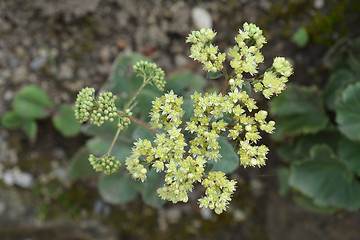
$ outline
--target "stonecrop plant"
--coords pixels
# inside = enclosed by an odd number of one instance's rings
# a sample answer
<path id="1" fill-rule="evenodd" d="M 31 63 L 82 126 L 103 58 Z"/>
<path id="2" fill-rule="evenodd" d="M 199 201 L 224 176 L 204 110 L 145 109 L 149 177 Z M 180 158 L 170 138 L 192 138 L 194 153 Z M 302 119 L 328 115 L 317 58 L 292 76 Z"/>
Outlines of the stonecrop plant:
<path id="1" fill-rule="evenodd" d="M 205 195 L 198 200 L 201 208 L 209 208 L 219 214 L 226 210 L 236 187 L 236 181 L 228 179 L 224 172 L 207 170 L 206 166 L 212 162 L 221 161 L 220 147 L 219 140 L 221 136 L 226 136 L 236 149 L 240 159 L 240 164 L 244 167 L 260 167 L 266 164 L 268 147 L 260 143 L 261 137 L 260 132 L 273 133 L 275 122 L 267 120 L 267 111 L 259 110 L 256 102 L 244 88 L 250 86 L 256 92 L 260 92 L 268 99 L 285 89 L 285 84 L 292 73 L 292 68 L 288 60 L 282 57 L 276 57 L 271 67 L 262 74 L 258 73 L 258 65 L 265 60 L 260 50 L 266 42 L 261 30 L 254 24 L 244 23 L 243 27 L 235 38 L 235 44 L 227 54 L 219 52 L 219 48 L 211 43 L 216 34 L 212 29 L 202 29 L 198 31 L 193 31 L 187 38 L 186 42 L 191 43 L 191 53 L 190 57 L 202 63 L 206 71 L 210 74 L 224 75 L 224 83 L 222 89 L 218 92 L 207 93 L 194 92 L 191 96 L 193 103 L 193 113 L 189 121 L 184 121 L 183 97 L 170 91 L 152 101 L 152 108 L 149 114 L 151 123 L 146 123 L 132 115 L 132 111 L 136 106 L 135 99 L 146 85 L 151 84 L 156 86 L 159 90 L 163 90 L 165 85 L 165 74 L 156 64 L 145 61 L 139 61 L 133 67 L 134 72 L 143 78 L 143 83 L 129 102 L 125 104 L 123 109 L 118 109 L 115 104 L 116 97 L 110 92 L 101 93 L 95 98 L 95 89 L 86 87 L 79 92 L 75 104 L 75 115 L 77 120 L 82 123 L 90 120 L 90 123 L 100 126 L 106 121 L 117 121 L 118 128 L 107 154 L 103 156 L 90 155 L 89 160 L 95 171 L 101 171 L 108 175 L 114 173 L 120 168 L 120 161 L 111 156 L 111 151 L 116 143 L 120 133 L 125 127 L 133 122 L 146 128 L 155 133 L 155 138 L 151 141 L 147 139 L 138 139 L 134 144 L 130 155 L 125 160 L 126 167 L 133 178 L 143 181 L 147 181 L 147 173 L 151 170 L 164 173 L 164 185 L 156 191 L 161 198 L 175 203 L 180 201 L 187 202 L 189 193 L 193 190 L 195 184 L 200 183 L 205 189 Z M 229 74 L 224 65 L 227 57 L 231 59 L 229 64 L 233 71 Z"/>

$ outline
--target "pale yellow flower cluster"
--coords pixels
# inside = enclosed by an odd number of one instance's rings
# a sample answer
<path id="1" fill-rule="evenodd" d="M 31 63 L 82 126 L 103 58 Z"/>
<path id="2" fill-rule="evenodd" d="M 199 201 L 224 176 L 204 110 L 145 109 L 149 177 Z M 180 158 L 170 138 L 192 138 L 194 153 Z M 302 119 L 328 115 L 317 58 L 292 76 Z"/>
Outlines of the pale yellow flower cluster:
<path id="1" fill-rule="evenodd" d="M 200 207 L 209 208 L 215 211 L 215 213 L 219 214 L 226 210 L 227 206 L 231 200 L 231 196 L 235 190 L 235 186 L 236 182 L 233 180 L 228 180 L 223 172 L 210 172 L 207 177 L 203 180 L 202 184 L 206 189 L 204 197 L 199 199 Z"/>
<path id="2" fill-rule="evenodd" d="M 194 59 L 199 61 L 204 64 L 204 69 L 208 71 L 215 72 L 219 71 L 223 69 L 223 63 L 225 60 L 227 54 L 218 52 L 218 47 L 211 44 L 211 40 L 215 37 L 216 33 L 211 29 L 207 28 L 208 29 L 202 29 L 199 31 L 193 31 L 188 37 L 186 41 L 192 43 L 192 45 L 190 49 L 191 53 L 190 57 Z"/>
<path id="3" fill-rule="evenodd" d="M 218 48 L 211 43 L 216 34 L 212 29 L 205 29 L 192 32 L 186 40 L 192 44 L 190 57 L 203 63 L 206 70 L 212 72 L 223 72 L 229 85 L 225 84 L 223 91 L 216 93 L 201 93 L 195 92 L 191 97 L 193 101 L 193 115 L 188 122 L 183 122 L 184 111 L 182 107 L 183 98 L 178 96 L 171 91 L 155 99 L 150 114 L 150 123 L 156 135 L 153 141 L 145 139 L 138 139 L 135 143 L 130 156 L 125 159 L 126 167 L 134 179 L 145 181 L 149 169 L 165 173 L 165 185 L 157 190 L 160 197 L 175 203 L 181 201 L 188 202 L 188 193 L 192 190 L 195 183 L 201 183 L 205 189 L 205 196 L 199 199 L 200 207 L 209 208 L 219 214 L 226 210 L 235 189 L 236 182 L 227 178 L 223 172 L 204 171 L 207 164 L 221 159 L 219 140 L 221 136 L 227 137 L 239 147 L 237 151 L 240 158 L 240 165 L 258 167 L 264 166 L 269 148 L 259 142 L 262 138 L 260 131 L 273 134 L 275 122 L 266 120 L 268 113 L 264 110 L 259 110 L 256 102 L 249 92 L 245 91 L 245 84 L 252 85 L 255 92 L 261 91 L 265 98 L 269 98 L 285 89 L 285 84 L 292 73 L 292 68 L 289 62 L 285 58 L 279 57 L 275 58 L 272 66 L 262 75 L 258 73 L 258 66 L 264 59 L 260 50 L 266 42 L 261 30 L 254 24 L 244 23 L 243 28 L 235 38 L 236 45 L 229 51 L 230 65 L 233 69 L 232 74 L 227 74 L 223 66 L 226 57 L 225 53 L 219 53 Z M 79 93 L 75 106 L 75 116 L 82 123 L 90 118 L 90 122 L 100 126 L 106 120 L 113 121 L 116 115 L 119 119 L 119 127 L 116 137 L 123 127 L 130 123 L 131 113 L 129 109 L 117 112 L 115 105 L 115 96 L 108 92 L 100 94 L 98 102 L 94 98 L 94 89 L 86 88 Z M 152 83 L 162 91 L 165 85 L 164 72 L 153 63 L 141 61 L 133 66 L 134 71 L 144 77 L 144 83 L 138 92 L 125 107 L 129 107 L 140 91 L 148 83 Z M 96 171 L 103 171 L 107 174 L 115 172 L 120 163 L 110 156 L 99 158 L 90 155 L 89 161 Z M 248 79 L 242 77 L 246 75 L 255 77 Z"/>
<path id="4" fill-rule="evenodd" d="M 231 67 L 234 69 L 236 74 L 241 74 L 244 72 L 249 73 L 253 75 L 257 73 L 257 67 L 259 63 L 263 62 L 264 58 L 260 50 L 266 42 L 266 38 L 262 35 L 262 31 L 254 24 L 243 23 L 243 30 L 239 29 L 239 34 L 235 37 L 236 45 L 230 50 L 229 55 L 232 59 L 230 63 Z"/>
<path id="5" fill-rule="evenodd" d="M 265 72 L 262 80 L 258 82 L 254 83 L 254 89 L 256 92 L 261 91 L 265 98 L 270 99 L 274 94 L 276 95 L 280 94 L 282 90 L 286 89 L 286 85 L 284 84 L 288 81 L 288 77 L 292 74 L 292 69 L 291 65 L 289 61 L 282 57 L 276 57 L 274 60 L 272 67 Z"/>

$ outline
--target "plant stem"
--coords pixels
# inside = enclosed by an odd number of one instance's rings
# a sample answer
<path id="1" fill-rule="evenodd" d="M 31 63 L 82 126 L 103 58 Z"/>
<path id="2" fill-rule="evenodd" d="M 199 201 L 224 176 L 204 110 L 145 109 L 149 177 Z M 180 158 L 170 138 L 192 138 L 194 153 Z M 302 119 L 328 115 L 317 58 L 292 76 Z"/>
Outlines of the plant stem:
<path id="1" fill-rule="evenodd" d="M 226 80 L 227 78 L 228 80 L 229 76 L 224 68 L 222 68 L 222 72 L 225 77 Z"/>
<path id="2" fill-rule="evenodd" d="M 244 82 L 251 82 L 261 80 L 259 79 L 263 78 L 264 75 L 263 74 L 256 76 L 257 77 L 247 79 L 243 79 Z"/>
<path id="3" fill-rule="evenodd" d="M 121 128 L 118 128 L 116 133 L 114 137 L 111 145 L 109 149 L 107 154 L 110 155 L 112 148 L 113 148 L 116 141 L 118 137 L 121 130 Z"/>
<path id="4" fill-rule="evenodd" d="M 229 81 L 235 74 L 235 72 L 232 72 L 229 76 L 227 73 L 225 69 L 223 67 L 222 72 L 225 77 L 225 81 L 220 91 L 218 92 L 220 93 L 224 93 L 228 87 L 229 85 Z"/>
<path id="5" fill-rule="evenodd" d="M 134 101 L 138 95 L 139 95 L 142 90 L 147 84 L 147 81 L 146 83 L 145 78 L 143 83 L 133 97 L 126 105 L 124 108 L 124 110 L 128 109 Z"/>
<path id="6" fill-rule="evenodd" d="M 140 93 L 142 90 L 147 84 L 147 83 L 144 78 L 144 80 L 142 84 L 138 90 L 132 98 L 126 105 L 124 109 L 124 111 L 129 108 L 136 98 Z M 121 130 L 121 128 L 118 128 L 116 133 L 114 137 L 111 145 L 108 151 L 108 155 L 110 154 L 113 147 L 116 141 L 119 136 L 119 134 Z M 124 112 L 120 111 L 118 112 L 122 113 Z M 130 119 L 133 117 L 129 117 Z M 132 120 L 135 122 L 137 121 Z M 143 123 L 143 124 L 147 125 L 144 123 Z M 151 128 L 148 126 L 147 126 L 147 127 Z"/>
<path id="7" fill-rule="evenodd" d="M 141 120 L 135 117 L 131 116 L 127 116 L 130 120 L 139 125 L 152 132 L 156 134 L 161 134 L 161 132 L 153 128 L 149 125 Z"/>

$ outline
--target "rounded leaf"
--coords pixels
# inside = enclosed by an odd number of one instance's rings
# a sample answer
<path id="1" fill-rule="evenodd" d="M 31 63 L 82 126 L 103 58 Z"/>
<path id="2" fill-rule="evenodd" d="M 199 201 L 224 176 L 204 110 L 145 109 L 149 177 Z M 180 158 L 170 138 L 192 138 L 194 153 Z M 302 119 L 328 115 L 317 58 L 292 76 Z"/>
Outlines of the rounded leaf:
<path id="1" fill-rule="evenodd" d="M 104 138 L 98 137 L 94 137 L 96 138 L 89 139 L 86 143 L 87 149 L 96 156 L 101 156 L 106 155 L 111 145 L 112 141 L 112 140 Z M 118 140 L 115 144 L 111 152 L 111 155 L 115 157 L 115 159 L 120 161 L 122 165 L 123 164 L 125 163 L 125 159 L 130 155 L 131 150 L 131 146 L 130 144 L 123 141 Z"/>
<path id="2" fill-rule="evenodd" d="M 100 126 L 94 125 L 89 123 L 84 126 L 83 131 L 86 134 L 92 136 L 98 136 L 112 138 L 117 130 L 117 121 L 109 122 L 111 121 L 106 121 Z"/>
<path id="3" fill-rule="evenodd" d="M 32 120 L 26 120 L 22 126 L 22 128 L 26 134 L 30 139 L 34 140 L 37 134 L 38 128 L 38 126 L 36 122 Z"/>
<path id="4" fill-rule="evenodd" d="M 1 121 L 1 125 L 6 128 L 11 129 L 17 128 L 21 127 L 24 123 L 25 120 L 20 116 L 14 112 L 12 111 L 8 111 L 2 116 Z"/>
<path id="5" fill-rule="evenodd" d="M 221 71 L 213 72 L 210 71 L 206 73 L 206 78 L 211 79 L 217 79 L 221 77 L 223 75 Z"/>
<path id="6" fill-rule="evenodd" d="M 80 131 L 81 126 L 74 116 L 74 110 L 69 106 L 65 105 L 61 105 L 58 109 L 58 112 L 53 116 L 52 121 L 56 129 L 63 135 L 67 137 L 73 136 L 77 135 Z"/>
<path id="7" fill-rule="evenodd" d="M 164 183 L 164 178 L 161 174 L 154 171 L 149 171 L 147 174 L 147 179 L 143 184 L 142 182 L 143 186 L 141 193 L 142 198 L 145 203 L 153 207 L 159 207 L 165 203 L 165 201 L 160 198 L 157 192 L 157 189 L 161 187 Z"/>
<path id="8" fill-rule="evenodd" d="M 185 121 L 189 121 L 194 114 L 193 111 L 194 113 L 194 103 L 193 99 L 189 98 L 191 97 L 186 97 L 184 100 L 184 102 L 182 106 L 183 107 L 184 113 L 183 120 Z"/>
<path id="9" fill-rule="evenodd" d="M 133 65 L 138 61 L 142 60 L 146 60 L 146 58 L 138 54 L 134 53 L 132 54 L 120 54 L 115 60 L 112 66 L 109 78 L 108 79 L 109 85 L 106 89 L 114 94 L 122 94 L 128 95 L 129 93 L 129 84 L 132 84 L 131 83 L 130 79 L 135 75 L 131 67 Z"/>
<path id="10" fill-rule="evenodd" d="M 339 130 L 347 137 L 352 140 L 360 140 L 360 82 L 349 85 L 344 91 L 342 95 L 342 101 L 336 108 L 336 121 L 339 125 Z"/>
<path id="11" fill-rule="evenodd" d="M 212 166 L 214 167 L 210 170 L 213 172 L 214 171 L 221 171 L 225 173 L 230 173 L 237 169 L 239 165 L 239 158 L 235 151 L 234 150 L 233 146 L 224 138 L 219 136 L 218 141 L 221 148 L 219 151 L 222 158 L 217 160 L 217 162 L 211 162 Z"/>
<path id="12" fill-rule="evenodd" d="M 24 118 L 31 119 L 38 119 L 46 117 L 48 114 L 46 110 L 51 107 L 52 104 L 50 99 L 46 93 L 41 89 L 34 85 L 23 87 L 13 101 L 13 108 L 15 113 Z"/>
<path id="13" fill-rule="evenodd" d="M 114 204 L 124 204 L 132 200 L 137 196 L 139 187 L 138 187 L 136 182 L 131 179 L 128 174 L 126 174 L 123 172 L 117 172 L 119 173 L 108 175 L 104 175 L 100 178 L 99 187 L 99 192 L 103 199 L 107 202 Z"/>
<path id="14" fill-rule="evenodd" d="M 345 138 L 340 142 L 338 151 L 340 158 L 348 163 L 349 170 L 355 172 L 360 178 L 360 143 L 358 142 L 351 141 Z"/>
<path id="15" fill-rule="evenodd" d="M 317 145 L 312 148 L 309 159 L 292 165 L 290 171 L 290 175 L 289 184 L 296 189 L 308 197 L 313 198 L 316 205 L 323 207 L 338 207 L 350 210 L 354 210 L 360 207 L 360 184 L 348 170 L 346 164 L 336 156 L 328 146 L 324 145 Z"/>
<path id="16" fill-rule="evenodd" d="M 288 135 L 296 136 L 302 134 L 316 133 L 326 128 L 328 121 L 321 99 L 315 86 L 313 87 L 306 87 L 295 85 L 289 85 L 286 91 L 271 100 L 270 105 L 272 114 L 274 114 L 276 119 L 276 126 L 275 134 L 272 136 L 276 139 L 281 139 Z"/>
<path id="17" fill-rule="evenodd" d="M 150 141 L 152 141 L 154 139 L 155 135 L 154 133 L 145 128 L 141 126 L 137 126 L 133 132 L 132 134 L 132 138 L 133 140 L 142 139 L 146 139 Z"/>
<path id="18" fill-rule="evenodd" d="M 71 159 L 71 162 L 69 167 L 67 171 L 67 174 L 70 179 L 75 179 L 84 176 L 98 175 L 90 164 L 88 159 L 90 154 L 84 146 L 77 151 Z"/>
<path id="19" fill-rule="evenodd" d="M 201 91 L 206 83 L 205 79 L 201 76 L 197 75 L 190 71 L 182 71 L 184 72 L 177 73 L 171 76 L 167 79 L 167 83 L 165 87 L 165 91 L 167 92 L 168 91 L 173 90 L 175 94 L 186 96 L 185 95 L 191 94 L 195 91 Z"/>
<path id="20" fill-rule="evenodd" d="M 135 101 L 138 102 L 138 103 L 134 110 L 138 110 L 140 114 L 147 118 L 149 118 L 149 112 L 151 111 L 152 107 L 152 102 L 155 98 L 160 96 L 160 94 L 158 91 L 154 91 L 150 89 L 143 89 L 136 99 Z"/>
<path id="21" fill-rule="evenodd" d="M 325 88 L 324 95 L 324 99 L 328 108 L 331 110 L 335 110 L 335 106 L 341 101 L 341 94 L 347 85 L 356 81 L 356 77 L 355 77 L 354 73 L 347 69 L 340 69 L 331 74 L 331 75 L 327 84 Z"/>

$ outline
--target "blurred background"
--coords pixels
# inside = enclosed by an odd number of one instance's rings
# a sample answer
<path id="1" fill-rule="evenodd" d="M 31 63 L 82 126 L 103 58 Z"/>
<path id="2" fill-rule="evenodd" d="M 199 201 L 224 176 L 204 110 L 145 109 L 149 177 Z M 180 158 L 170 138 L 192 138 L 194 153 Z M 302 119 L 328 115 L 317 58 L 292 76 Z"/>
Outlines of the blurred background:
<path id="1" fill-rule="evenodd" d="M 82 239 L 218 239 L 271 240 L 336 239 L 349 240 L 360 239 L 360 183 L 360 99 L 359 71 L 360 67 L 360 2 L 355 0 L 336 1 L 312 0 L 270 1 L 228 0 L 199 1 L 131 0 L 35 0 L 31 1 L 11 0 L 0 0 L 0 115 L 2 120 L 0 131 L 0 240 Z M 284 95 L 267 102 L 255 96 L 260 105 L 271 112 L 278 131 L 274 137 L 264 137 L 270 149 L 267 165 L 261 168 L 240 168 L 230 173 L 230 177 L 237 180 L 238 186 L 229 210 L 219 216 L 209 211 L 199 210 L 195 193 L 186 204 L 160 203 L 145 199 L 143 190 L 133 191 L 136 186 L 123 184 L 116 196 L 108 195 L 107 186 L 119 183 L 118 179 L 105 179 L 93 173 L 86 160 L 88 151 L 101 151 L 101 133 L 75 124 L 69 117 L 77 92 L 87 86 L 105 90 L 117 76 L 116 72 L 123 72 L 123 79 L 131 79 L 127 73 L 128 66 L 141 55 L 153 61 L 164 70 L 173 82 L 185 80 L 190 86 L 183 89 L 212 89 L 221 87 L 221 79 L 206 79 L 201 65 L 189 58 L 189 45 L 184 42 L 190 31 L 211 26 L 217 33 L 215 42 L 223 52 L 234 46 L 234 38 L 245 21 L 254 23 L 261 28 L 268 42 L 262 50 L 266 60 L 259 70 L 267 70 L 275 56 L 285 56 L 294 66 L 294 75 L 290 77 L 290 84 Z M 125 155 L 130 149 L 120 145 L 119 154 Z M 140 135 L 134 128 L 129 138 Z M 143 98 L 152 100 L 150 95 Z"/>

